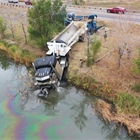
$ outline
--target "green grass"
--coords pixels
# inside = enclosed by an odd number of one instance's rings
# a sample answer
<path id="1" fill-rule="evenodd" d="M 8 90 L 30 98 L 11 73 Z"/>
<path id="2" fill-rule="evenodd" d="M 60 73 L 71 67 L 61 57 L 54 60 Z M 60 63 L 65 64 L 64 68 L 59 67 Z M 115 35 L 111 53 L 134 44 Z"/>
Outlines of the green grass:
<path id="1" fill-rule="evenodd" d="M 115 105 L 116 105 L 120 107 L 122 112 L 126 113 L 135 114 L 139 115 L 140 113 L 140 109 L 139 98 L 131 95 L 129 94 L 124 93 L 126 92 L 122 92 L 118 94 L 118 96 L 117 100 L 114 101 Z"/>
<path id="2" fill-rule="evenodd" d="M 4 48 L 8 48 L 6 50 L 12 58 L 16 61 L 20 61 L 21 59 L 25 61 L 27 64 L 27 62 L 31 63 L 34 62 L 35 58 L 36 60 L 36 56 L 35 55 L 30 53 L 29 51 L 25 49 L 21 49 L 19 46 L 19 44 L 9 44 L 5 41 L 0 41 L 0 43 L 1 43 L 6 47 Z"/>
<path id="3" fill-rule="evenodd" d="M 140 92 L 140 84 L 135 84 L 131 89 L 135 91 L 136 92 Z"/>
<path id="4" fill-rule="evenodd" d="M 1 40 L 0 43 L 5 44 L 3 45 L 7 48 L 9 48 L 13 45 L 12 44 L 8 44 L 7 42 Z"/>

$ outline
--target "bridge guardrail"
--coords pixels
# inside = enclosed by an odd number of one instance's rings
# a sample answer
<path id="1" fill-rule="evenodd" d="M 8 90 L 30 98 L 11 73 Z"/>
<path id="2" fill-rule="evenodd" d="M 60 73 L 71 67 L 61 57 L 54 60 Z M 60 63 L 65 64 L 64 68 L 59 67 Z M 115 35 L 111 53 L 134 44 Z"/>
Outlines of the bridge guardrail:
<path id="1" fill-rule="evenodd" d="M 100 10 L 105 10 L 109 9 L 105 7 L 101 7 L 89 6 L 85 6 L 77 5 L 67 4 L 63 4 L 66 5 L 69 9 L 71 7 L 73 8 L 77 8 L 81 9 L 79 8 L 83 9 L 87 9 Z M 4 2 L 0 2 L 0 5 L 12 6 L 15 7 L 28 8 L 32 8 L 32 6 L 26 5 L 22 5 L 10 3 Z M 126 11 L 136 13 L 140 13 L 140 10 L 129 10 L 129 9 Z"/>

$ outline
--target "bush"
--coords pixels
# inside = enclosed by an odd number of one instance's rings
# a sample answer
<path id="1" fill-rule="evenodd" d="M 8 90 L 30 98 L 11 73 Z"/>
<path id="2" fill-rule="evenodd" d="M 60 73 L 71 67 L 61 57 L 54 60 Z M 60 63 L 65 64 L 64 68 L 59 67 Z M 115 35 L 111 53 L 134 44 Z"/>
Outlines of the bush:
<path id="1" fill-rule="evenodd" d="M 1 33 L 2 37 L 5 37 L 4 32 L 6 30 L 6 26 L 7 24 L 5 20 L 1 17 L 0 18 L 0 35 Z"/>
<path id="2" fill-rule="evenodd" d="M 91 46 L 92 56 L 92 61 L 94 62 L 95 61 L 97 57 L 97 53 L 100 51 L 101 43 L 98 39 L 96 42 L 96 40 L 93 42 L 91 42 Z"/>
<path id="3" fill-rule="evenodd" d="M 118 98 L 114 101 L 116 105 L 120 107 L 122 111 L 122 112 L 135 114 L 139 114 L 140 112 L 140 108 L 139 99 L 136 97 L 129 94 L 124 93 L 126 92 L 122 92 L 118 94 Z"/>
<path id="4" fill-rule="evenodd" d="M 140 84 L 135 84 L 131 89 L 135 91 L 136 92 L 140 92 Z"/>
<path id="5" fill-rule="evenodd" d="M 12 45 L 13 44 L 8 44 L 8 43 L 4 41 L 0 41 L 0 43 L 3 43 L 6 48 L 10 48 Z"/>
<path id="6" fill-rule="evenodd" d="M 136 64 L 136 67 L 132 67 L 131 70 L 132 71 L 137 74 L 139 74 L 140 72 L 140 49 L 139 51 L 139 57 L 136 59 L 134 59 L 134 63 Z"/>
<path id="7" fill-rule="evenodd" d="M 92 65 L 95 61 L 97 58 L 97 54 L 100 50 L 101 46 L 101 41 L 100 40 L 96 40 L 96 39 L 95 37 L 93 41 L 93 38 L 90 43 L 91 47 L 90 48 L 88 52 L 87 50 L 87 59 L 86 64 L 88 67 Z"/>
<path id="8" fill-rule="evenodd" d="M 74 0 L 73 3 L 75 5 L 84 5 L 85 3 L 85 1 L 83 0 Z"/>

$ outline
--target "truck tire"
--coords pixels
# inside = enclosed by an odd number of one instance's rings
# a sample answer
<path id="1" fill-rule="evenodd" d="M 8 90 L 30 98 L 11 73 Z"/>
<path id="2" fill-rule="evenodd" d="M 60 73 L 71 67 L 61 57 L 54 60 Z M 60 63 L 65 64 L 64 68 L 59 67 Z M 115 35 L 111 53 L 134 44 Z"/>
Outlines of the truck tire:
<path id="1" fill-rule="evenodd" d="M 79 36 L 79 42 L 83 42 L 84 41 L 84 37 L 83 36 Z"/>
<path id="2" fill-rule="evenodd" d="M 68 54 L 67 52 L 66 57 L 67 63 L 69 60 L 69 52 Z"/>

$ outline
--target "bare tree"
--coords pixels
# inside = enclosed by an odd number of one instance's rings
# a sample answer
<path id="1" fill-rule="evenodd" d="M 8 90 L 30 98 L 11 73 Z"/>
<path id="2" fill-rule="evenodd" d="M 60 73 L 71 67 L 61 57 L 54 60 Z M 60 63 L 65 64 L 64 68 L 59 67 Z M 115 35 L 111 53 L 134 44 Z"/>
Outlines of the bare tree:
<path id="1" fill-rule="evenodd" d="M 26 28 L 27 28 L 26 25 L 27 20 L 26 22 L 27 19 L 26 16 L 26 12 L 20 11 L 16 17 L 16 19 L 22 28 L 22 29 L 24 36 L 26 45 L 27 43 L 27 35 Z M 24 19 L 26 20 L 23 20 Z"/>
<path id="2" fill-rule="evenodd" d="M 130 15 L 131 14 L 127 15 L 120 15 L 117 20 L 113 21 L 110 21 L 110 25 L 109 25 L 112 31 L 111 36 L 108 41 L 107 44 L 110 49 L 114 48 L 114 50 L 118 55 L 118 70 L 120 67 L 122 58 L 124 57 L 124 60 L 126 57 L 129 61 L 130 60 L 132 52 L 134 49 L 136 45 L 140 39 L 139 32 L 139 26 L 134 23 L 133 19 L 135 18 L 134 15 Z"/>
<path id="3" fill-rule="evenodd" d="M 4 15 L 5 19 L 9 20 L 10 25 L 10 29 L 12 33 L 13 39 L 15 38 L 14 33 L 14 19 L 15 21 L 12 10 L 10 9 L 6 9 L 2 11 Z"/>

